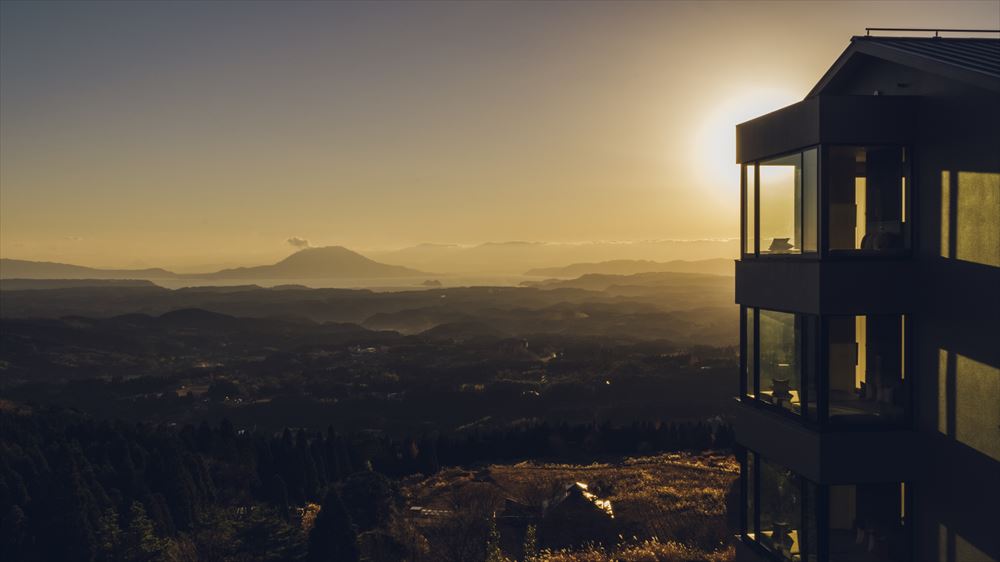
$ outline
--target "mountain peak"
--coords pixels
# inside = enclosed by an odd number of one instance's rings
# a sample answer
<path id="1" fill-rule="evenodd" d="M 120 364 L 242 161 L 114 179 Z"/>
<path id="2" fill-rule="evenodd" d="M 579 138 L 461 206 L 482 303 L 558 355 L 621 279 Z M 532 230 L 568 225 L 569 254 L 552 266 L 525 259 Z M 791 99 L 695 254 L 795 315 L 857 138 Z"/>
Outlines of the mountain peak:
<path id="1" fill-rule="evenodd" d="M 367 278 L 421 276 L 425 274 L 416 270 L 377 262 L 342 246 L 307 247 L 294 253 L 273 265 L 225 270 L 215 273 L 212 277 L 239 278 L 255 277 L 260 278 Z"/>

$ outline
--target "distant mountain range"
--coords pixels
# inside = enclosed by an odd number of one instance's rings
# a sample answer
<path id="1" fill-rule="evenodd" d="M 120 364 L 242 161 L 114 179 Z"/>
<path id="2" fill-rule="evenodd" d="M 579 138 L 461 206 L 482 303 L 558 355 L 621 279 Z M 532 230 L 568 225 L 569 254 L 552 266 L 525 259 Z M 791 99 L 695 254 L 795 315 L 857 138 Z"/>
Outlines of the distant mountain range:
<path id="1" fill-rule="evenodd" d="M 685 272 L 733 275 L 733 260 L 738 254 L 738 242 L 734 240 L 653 240 L 628 242 L 552 243 L 515 241 L 464 246 L 449 244 L 423 244 L 398 250 L 366 252 L 367 256 L 340 246 L 315 247 L 301 250 L 274 264 L 233 268 L 201 273 L 177 273 L 161 268 L 131 269 L 105 269 L 60 263 L 0 258 L 0 279 L 85 279 L 198 280 L 365 279 L 424 277 L 435 275 L 493 275 L 559 277 L 573 277 L 590 273 L 627 274 L 650 272 Z M 553 264 L 573 264 L 554 269 Z"/>
<path id="2" fill-rule="evenodd" d="M 405 267 L 380 263 L 340 246 L 305 248 L 275 264 L 228 269 L 207 273 L 179 274 L 161 268 L 139 269 L 102 269 L 59 263 L 0 258 L 0 278 L 7 279 L 143 279 L 147 280 L 168 279 L 242 279 L 247 280 L 286 279 L 357 278 L 386 278 L 424 276 L 429 275 L 418 270 Z"/>
<path id="3" fill-rule="evenodd" d="M 586 275 L 574 280 L 558 279 L 530 282 L 521 287 L 474 286 L 470 287 L 414 288 L 408 291 L 384 292 L 361 289 L 313 289 L 290 286 L 275 290 L 252 285 L 179 288 L 103 282 L 99 285 L 0 291 L 0 320 L 79 317 L 102 318 L 141 314 L 132 320 L 140 324 L 153 315 L 180 325 L 226 328 L 234 321 L 216 314 L 242 318 L 305 320 L 318 323 L 354 324 L 368 330 L 397 332 L 408 335 L 421 334 L 437 339 L 465 339 L 471 337 L 517 337 L 535 334 L 556 334 L 568 336 L 613 336 L 640 340 L 663 339 L 679 344 L 732 345 L 738 342 L 738 307 L 733 302 L 733 277 L 692 273 L 662 272 L 631 275 Z"/>
<path id="4" fill-rule="evenodd" d="M 734 263 L 733 259 L 716 258 L 714 259 L 692 261 L 678 260 L 666 262 L 660 262 L 647 260 L 615 260 L 593 263 L 578 263 L 560 267 L 536 268 L 525 272 L 525 276 L 575 278 L 583 275 L 594 274 L 619 275 L 631 275 L 641 273 L 664 272 L 695 273 L 734 276 Z"/>
<path id="5" fill-rule="evenodd" d="M 7 279 L 164 279 L 177 278 L 177 274 L 160 268 L 136 269 L 103 269 L 52 262 L 41 262 L 2 258 L 0 262 L 0 278 Z"/>
<path id="6" fill-rule="evenodd" d="M 82 288 L 87 287 L 115 287 L 119 288 L 126 287 L 159 287 L 149 280 L 126 279 L 54 279 L 20 278 L 5 278 L 0 280 L 0 290 L 12 291 L 17 290 L 36 290 Z"/>
<path id="7" fill-rule="evenodd" d="M 516 241 L 487 243 L 471 246 L 452 244 L 423 244 L 396 250 L 366 252 L 372 259 L 422 270 L 453 274 L 496 275 L 520 275 L 531 269 L 551 267 L 556 264 L 598 263 L 613 260 L 653 260 L 657 262 L 704 260 L 718 258 L 734 261 L 739 255 L 739 241 L 734 240 L 656 240 L 617 242 L 556 243 Z"/>

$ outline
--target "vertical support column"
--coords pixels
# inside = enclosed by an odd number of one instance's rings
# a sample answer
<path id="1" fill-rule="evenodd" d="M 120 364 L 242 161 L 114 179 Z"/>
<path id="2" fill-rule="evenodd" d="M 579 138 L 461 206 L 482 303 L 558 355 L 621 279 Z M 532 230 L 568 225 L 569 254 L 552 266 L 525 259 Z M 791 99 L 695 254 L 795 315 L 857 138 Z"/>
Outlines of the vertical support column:
<path id="1" fill-rule="evenodd" d="M 739 374 L 740 378 L 739 389 L 739 397 L 741 401 L 746 397 L 748 388 L 747 387 L 747 330 L 748 328 L 746 318 L 748 310 L 746 306 L 740 305 L 740 348 Z"/>
<path id="2" fill-rule="evenodd" d="M 816 369 L 817 379 L 816 383 L 817 401 L 817 423 L 822 427 L 827 424 L 829 417 L 829 338 L 828 317 L 821 314 L 818 318 L 819 335 L 819 339 L 816 352 L 818 364 Z"/>
<path id="3" fill-rule="evenodd" d="M 760 198 L 759 194 L 760 190 L 760 167 L 759 162 L 754 162 L 754 255 L 759 257 L 760 251 Z"/>
<path id="4" fill-rule="evenodd" d="M 753 349 L 752 351 L 754 360 L 753 363 L 753 387 L 755 399 L 759 399 L 760 395 L 760 356 L 759 352 L 760 348 L 760 337 L 759 333 L 760 317 L 760 309 L 755 307 L 753 317 Z"/>

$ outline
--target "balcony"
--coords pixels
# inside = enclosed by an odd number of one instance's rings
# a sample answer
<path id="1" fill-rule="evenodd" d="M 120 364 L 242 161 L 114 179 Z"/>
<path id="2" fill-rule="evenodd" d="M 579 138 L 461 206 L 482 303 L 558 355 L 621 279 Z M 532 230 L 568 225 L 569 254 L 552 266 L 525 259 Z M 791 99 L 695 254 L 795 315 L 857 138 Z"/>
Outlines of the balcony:
<path id="1" fill-rule="evenodd" d="M 817 430 L 792 422 L 786 417 L 744 400 L 737 406 L 735 424 L 737 441 L 743 446 L 758 452 L 791 469 L 814 482 L 825 484 L 834 484 L 854 482 L 882 482 L 894 479 L 913 481 L 921 480 L 923 467 L 927 464 L 917 455 L 921 438 L 918 432 L 910 430 L 867 428 L 852 428 Z"/>
<path id="2" fill-rule="evenodd" d="M 915 284 L 905 281 L 914 278 L 915 266 L 911 260 L 904 258 L 866 259 L 744 259 L 736 262 L 736 302 L 748 306 L 782 310 L 793 310 L 814 314 L 829 314 L 898 313 L 910 310 L 914 299 Z"/>

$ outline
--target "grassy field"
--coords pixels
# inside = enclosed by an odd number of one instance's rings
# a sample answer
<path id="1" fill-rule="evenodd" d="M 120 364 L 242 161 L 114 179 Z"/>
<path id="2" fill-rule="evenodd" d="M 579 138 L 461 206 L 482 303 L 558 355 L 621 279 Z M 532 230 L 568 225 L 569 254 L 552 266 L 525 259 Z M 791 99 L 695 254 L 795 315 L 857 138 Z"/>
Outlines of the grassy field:
<path id="1" fill-rule="evenodd" d="M 546 501 L 552 502 L 567 485 L 577 482 L 585 483 L 594 500 L 609 501 L 617 540 L 603 544 L 590 544 L 586 522 L 581 522 L 574 545 L 556 549 L 540 549 L 535 562 L 567 562 L 571 560 L 589 562 L 621 561 L 625 562 L 726 561 L 733 559 L 731 517 L 727 517 L 727 504 L 732 504 L 739 465 L 731 455 L 718 453 L 693 454 L 671 453 L 588 465 L 545 464 L 526 462 L 510 465 L 492 465 L 476 471 L 449 468 L 430 478 L 403 482 L 408 518 L 427 539 L 431 551 L 442 560 L 482 559 L 477 554 L 484 551 L 489 529 L 477 524 L 477 518 L 504 514 L 504 502 L 540 509 Z M 504 556 L 512 560 L 524 560 L 523 536 L 500 527 L 500 546 Z"/>

